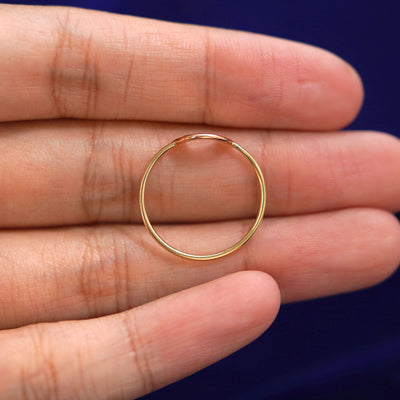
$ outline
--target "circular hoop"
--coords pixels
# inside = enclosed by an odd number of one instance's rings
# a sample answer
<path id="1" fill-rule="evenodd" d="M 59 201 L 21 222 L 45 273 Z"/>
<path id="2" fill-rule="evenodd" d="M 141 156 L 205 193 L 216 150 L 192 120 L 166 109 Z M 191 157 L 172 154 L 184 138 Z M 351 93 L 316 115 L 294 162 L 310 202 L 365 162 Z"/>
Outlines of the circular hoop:
<path id="1" fill-rule="evenodd" d="M 238 144 L 227 138 L 219 135 L 198 133 L 200 134 L 187 135 L 177 139 L 165 146 L 156 153 L 148 165 L 141 181 L 139 199 L 140 210 L 143 221 L 148 231 L 161 246 L 170 252 L 181 257 L 194 260 L 210 260 L 219 258 L 228 255 L 241 247 L 252 237 L 262 221 L 266 204 L 266 187 L 264 178 L 260 168 L 254 158 L 243 148 Z M 259 211 L 254 223 L 246 235 L 240 240 L 230 247 L 222 251 L 216 253 L 205 255 L 197 255 L 184 252 L 175 248 L 164 241 L 154 229 L 148 217 L 145 205 L 145 191 L 147 180 L 152 169 L 158 160 L 168 151 L 174 147 L 185 142 L 198 139 L 208 139 L 221 141 L 232 146 L 245 156 L 249 161 L 256 172 L 259 184 L 261 197 L 260 202 Z"/>

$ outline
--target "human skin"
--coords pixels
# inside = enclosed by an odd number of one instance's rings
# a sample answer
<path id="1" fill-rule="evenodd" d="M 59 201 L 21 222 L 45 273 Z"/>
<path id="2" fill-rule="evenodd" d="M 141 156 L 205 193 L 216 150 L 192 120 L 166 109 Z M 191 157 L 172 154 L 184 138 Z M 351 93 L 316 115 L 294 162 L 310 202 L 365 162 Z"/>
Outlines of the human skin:
<path id="1" fill-rule="evenodd" d="M 291 302 L 355 290 L 377 284 L 392 274 L 400 261 L 400 229 L 393 212 L 400 209 L 400 143 L 382 132 L 338 131 L 353 120 L 362 104 L 363 93 L 361 81 L 354 69 L 333 54 L 315 47 L 261 35 L 171 23 L 78 9 L 0 5 L 0 224 L 0 399 L 132 399 L 180 379 L 228 355 L 255 339 L 271 325 L 282 301 Z M 220 133 L 243 145 L 259 163 L 267 183 L 267 207 L 264 221 L 254 237 L 242 248 L 228 257 L 206 262 L 186 260 L 166 252 L 149 236 L 140 220 L 138 193 L 141 176 L 155 152 L 177 137 L 194 132 Z M 215 145 L 194 143 L 164 160 L 152 173 L 148 189 L 152 221 L 170 242 L 199 254 L 225 247 L 247 230 L 258 204 L 257 187 L 250 167 L 228 149 Z"/>

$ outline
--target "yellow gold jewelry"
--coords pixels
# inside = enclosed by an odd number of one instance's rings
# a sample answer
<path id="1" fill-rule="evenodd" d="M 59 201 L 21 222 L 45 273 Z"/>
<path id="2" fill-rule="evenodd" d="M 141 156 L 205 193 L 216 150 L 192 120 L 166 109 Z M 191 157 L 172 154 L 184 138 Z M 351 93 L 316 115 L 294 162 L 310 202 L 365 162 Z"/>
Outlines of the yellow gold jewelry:
<path id="1" fill-rule="evenodd" d="M 266 187 L 264 178 L 260 168 L 254 158 L 243 148 L 238 144 L 231 140 L 222 136 L 211 134 L 202 134 L 198 134 L 186 135 L 173 141 L 165 146 L 156 153 L 148 165 L 141 182 L 140 188 L 139 201 L 140 209 L 143 221 L 148 231 L 160 245 L 170 252 L 181 257 L 194 260 L 210 260 L 219 258 L 228 255 L 241 247 L 251 238 L 259 226 L 263 218 L 266 204 Z M 246 157 L 253 167 L 257 175 L 261 194 L 260 201 L 259 211 L 254 223 L 246 235 L 240 240 L 230 247 L 222 251 L 216 253 L 205 255 L 197 255 L 184 252 L 173 247 L 164 241 L 158 234 L 153 227 L 148 217 L 145 205 L 145 192 L 147 180 L 152 169 L 156 163 L 167 151 L 180 144 L 196 139 L 205 139 L 216 140 L 231 145 Z"/>

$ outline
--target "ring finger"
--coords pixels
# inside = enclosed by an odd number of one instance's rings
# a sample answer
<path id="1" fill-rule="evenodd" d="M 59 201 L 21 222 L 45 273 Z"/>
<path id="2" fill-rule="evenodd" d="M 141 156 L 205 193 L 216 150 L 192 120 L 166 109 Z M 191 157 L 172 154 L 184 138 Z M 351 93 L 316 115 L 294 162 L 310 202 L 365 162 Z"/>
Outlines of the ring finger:
<path id="1" fill-rule="evenodd" d="M 185 260 L 168 253 L 155 243 L 142 226 L 110 225 L 63 229 L 1 232 L 0 240 L 0 266 L 2 272 L 0 290 L 0 304 L 1 328 L 13 327 L 40 321 L 87 318 L 121 311 L 239 270 L 258 270 L 269 273 L 278 283 L 284 301 L 301 300 L 358 289 L 377 283 L 392 273 L 400 259 L 400 230 L 397 220 L 389 213 L 373 209 L 349 209 L 340 211 L 309 215 L 266 219 L 260 229 L 249 243 L 230 256 L 207 262 Z M 222 249 L 241 236 L 250 221 L 233 221 L 207 224 L 167 225 L 157 227 L 169 241 L 180 248 L 199 254 Z"/>

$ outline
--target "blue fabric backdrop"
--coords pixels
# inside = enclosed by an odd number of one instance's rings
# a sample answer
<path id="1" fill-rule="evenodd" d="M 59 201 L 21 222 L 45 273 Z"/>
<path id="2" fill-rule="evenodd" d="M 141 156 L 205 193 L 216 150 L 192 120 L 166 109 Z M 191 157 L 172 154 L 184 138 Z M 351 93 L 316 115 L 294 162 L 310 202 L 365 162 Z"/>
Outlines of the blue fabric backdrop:
<path id="1" fill-rule="evenodd" d="M 283 306 L 280 314 L 271 329 L 255 342 L 228 358 L 184 380 L 145 397 L 146 400 L 167 399 L 312 399 L 400 399 L 400 393 L 400 273 L 378 287 L 363 291 L 314 301 Z M 175 21 L 247 30 L 288 38 L 321 46 L 339 54 L 357 68 L 364 80 L 366 95 L 364 107 L 352 128 L 379 130 L 396 134 L 400 132 L 399 82 L 400 60 L 400 2 L 396 0 L 337 0 L 333 1 L 313 0 L 216 0 L 160 0 L 122 1 L 108 2 L 104 0 L 66 1 L 25 1 L 32 4 L 58 4 L 71 5 Z"/>

